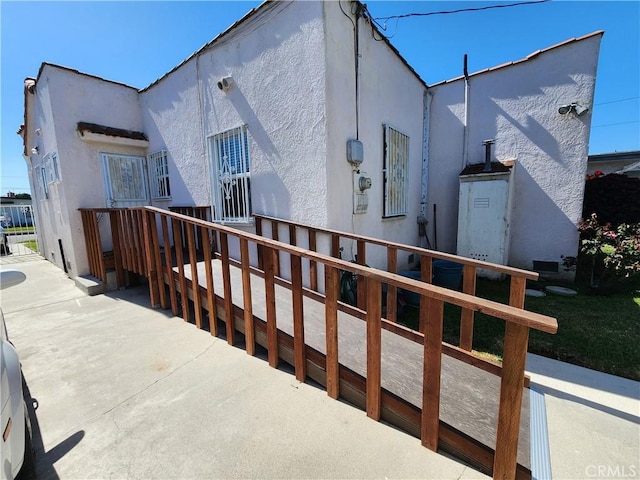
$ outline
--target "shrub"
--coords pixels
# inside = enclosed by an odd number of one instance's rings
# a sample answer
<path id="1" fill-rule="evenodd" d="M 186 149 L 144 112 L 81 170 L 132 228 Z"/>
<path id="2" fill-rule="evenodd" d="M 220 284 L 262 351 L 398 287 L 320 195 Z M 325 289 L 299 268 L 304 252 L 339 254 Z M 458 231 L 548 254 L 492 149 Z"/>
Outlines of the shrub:
<path id="1" fill-rule="evenodd" d="M 615 227 L 608 223 L 601 225 L 598 220 L 597 214 L 593 213 L 589 219 L 580 222 L 579 229 L 581 236 L 579 254 L 591 260 L 590 271 L 590 286 L 594 291 L 605 293 L 630 283 L 631 279 L 640 274 L 640 223 L 630 224 L 622 223 Z"/>

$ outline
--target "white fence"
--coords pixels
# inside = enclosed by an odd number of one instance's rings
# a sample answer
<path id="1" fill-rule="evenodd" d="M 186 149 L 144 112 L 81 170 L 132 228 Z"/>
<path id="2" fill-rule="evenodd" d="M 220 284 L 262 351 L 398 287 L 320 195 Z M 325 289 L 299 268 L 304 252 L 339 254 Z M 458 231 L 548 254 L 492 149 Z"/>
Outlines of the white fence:
<path id="1" fill-rule="evenodd" d="M 2 229 L 0 245 L 0 254 L 5 256 L 12 255 L 20 256 L 38 254 L 39 250 L 36 232 L 35 216 L 31 205 L 10 205 L 2 204 L 0 207 L 0 225 Z"/>

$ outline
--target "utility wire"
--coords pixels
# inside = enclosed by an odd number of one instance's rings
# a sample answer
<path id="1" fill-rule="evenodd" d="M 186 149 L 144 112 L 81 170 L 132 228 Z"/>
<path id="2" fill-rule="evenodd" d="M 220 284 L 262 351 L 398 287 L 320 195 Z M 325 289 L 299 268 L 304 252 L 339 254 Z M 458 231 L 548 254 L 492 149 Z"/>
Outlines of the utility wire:
<path id="1" fill-rule="evenodd" d="M 509 4 L 503 4 L 478 7 L 474 7 L 447 11 L 443 11 L 420 13 L 412 13 L 382 17 L 377 17 L 373 20 L 381 20 L 385 21 L 391 19 L 397 19 L 418 16 L 428 16 L 446 14 L 451 14 L 464 12 L 479 11 L 492 9 L 513 7 L 517 6 L 535 4 L 546 3 L 552 0 L 533 0 L 529 1 Z"/>
<path id="2" fill-rule="evenodd" d="M 627 124 L 640 123 L 640 120 L 635 120 L 637 121 L 630 121 L 614 123 L 605 124 L 597 125 L 592 126 L 592 128 L 602 127 L 609 126 L 620 125 Z"/>
<path id="3" fill-rule="evenodd" d="M 609 104 L 622 102 L 626 101 L 633 100 L 640 98 L 640 96 L 634 96 L 636 97 L 632 97 L 621 99 L 615 100 L 594 104 L 594 106 L 604 105 Z"/>

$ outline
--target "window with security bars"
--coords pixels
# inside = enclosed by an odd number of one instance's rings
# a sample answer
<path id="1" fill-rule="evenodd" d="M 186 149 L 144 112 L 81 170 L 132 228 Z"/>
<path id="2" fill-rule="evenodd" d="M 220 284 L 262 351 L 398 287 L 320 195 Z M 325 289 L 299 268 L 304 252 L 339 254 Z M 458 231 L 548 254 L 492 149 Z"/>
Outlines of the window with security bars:
<path id="1" fill-rule="evenodd" d="M 406 215 L 408 212 L 408 170 L 409 148 L 409 137 L 387 125 L 383 125 L 384 133 L 384 165 L 383 169 L 384 185 L 384 196 L 383 217 L 390 217 Z"/>
<path id="2" fill-rule="evenodd" d="M 48 188 L 46 180 L 46 174 L 44 166 L 39 165 L 34 168 L 34 182 L 37 184 L 40 198 L 40 201 L 48 199 Z"/>
<path id="3" fill-rule="evenodd" d="M 146 205 L 148 201 L 147 184 L 145 164 L 145 157 L 105 153 L 101 154 L 105 176 L 108 197 L 107 202 L 109 207 L 126 207 Z"/>
<path id="4" fill-rule="evenodd" d="M 54 153 L 47 154 L 44 158 L 44 169 L 46 181 L 46 184 L 51 184 L 60 181 L 60 177 L 59 173 L 57 153 L 53 152 Z"/>
<path id="5" fill-rule="evenodd" d="M 210 156 L 213 167 L 214 220 L 222 222 L 251 223 L 250 165 L 248 142 L 248 131 L 246 126 L 241 126 L 209 137 Z"/>
<path id="6" fill-rule="evenodd" d="M 167 151 L 164 150 L 152 153 L 147 156 L 150 180 L 151 199 L 169 199 L 171 198 Z"/>

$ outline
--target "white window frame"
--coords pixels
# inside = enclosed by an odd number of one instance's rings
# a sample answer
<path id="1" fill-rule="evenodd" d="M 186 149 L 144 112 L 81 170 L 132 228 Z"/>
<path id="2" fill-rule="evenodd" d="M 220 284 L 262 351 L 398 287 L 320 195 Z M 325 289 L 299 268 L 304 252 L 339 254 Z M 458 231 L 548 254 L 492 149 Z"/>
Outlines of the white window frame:
<path id="1" fill-rule="evenodd" d="M 171 199 L 170 179 L 168 165 L 168 156 L 166 150 L 161 150 L 147 155 L 147 163 L 149 171 L 150 182 L 151 198 L 155 200 L 167 200 Z"/>
<path id="2" fill-rule="evenodd" d="M 58 161 L 58 157 L 56 152 L 53 152 L 46 155 L 43 160 L 46 181 L 44 182 L 48 185 L 59 182 L 60 180 Z"/>
<path id="3" fill-rule="evenodd" d="M 107 207 L 124 206 L 140 206 L 148 204 L 149 200 L 149 193 L 146 164 L 146 160 L 145 156 L 128 155 L 115 153 L 101 152 L 100 156 L 102 160 L 106 194 L 107 194 Z"/>
<path id="4" fill-rule="evenodd" d="M 248 130 L 246 124 L 238 127 L 215 134 L 208 137 L 208 144 L 211 169 L 211 175 L 213 214 L 214 221 L 222 223 L 250 224 L 253 220 L 251 213 L 250 158 L 248 144 Z"/>
<path id="5" fill-rule="evenodd" d="M 409 195 L 409 183 L 408 179 L 409 169 L 409 136 L 383 123 L 384 139 L 383 186 L 384 192 L 383 218 L 390 218 L 408 215 Z"/>

